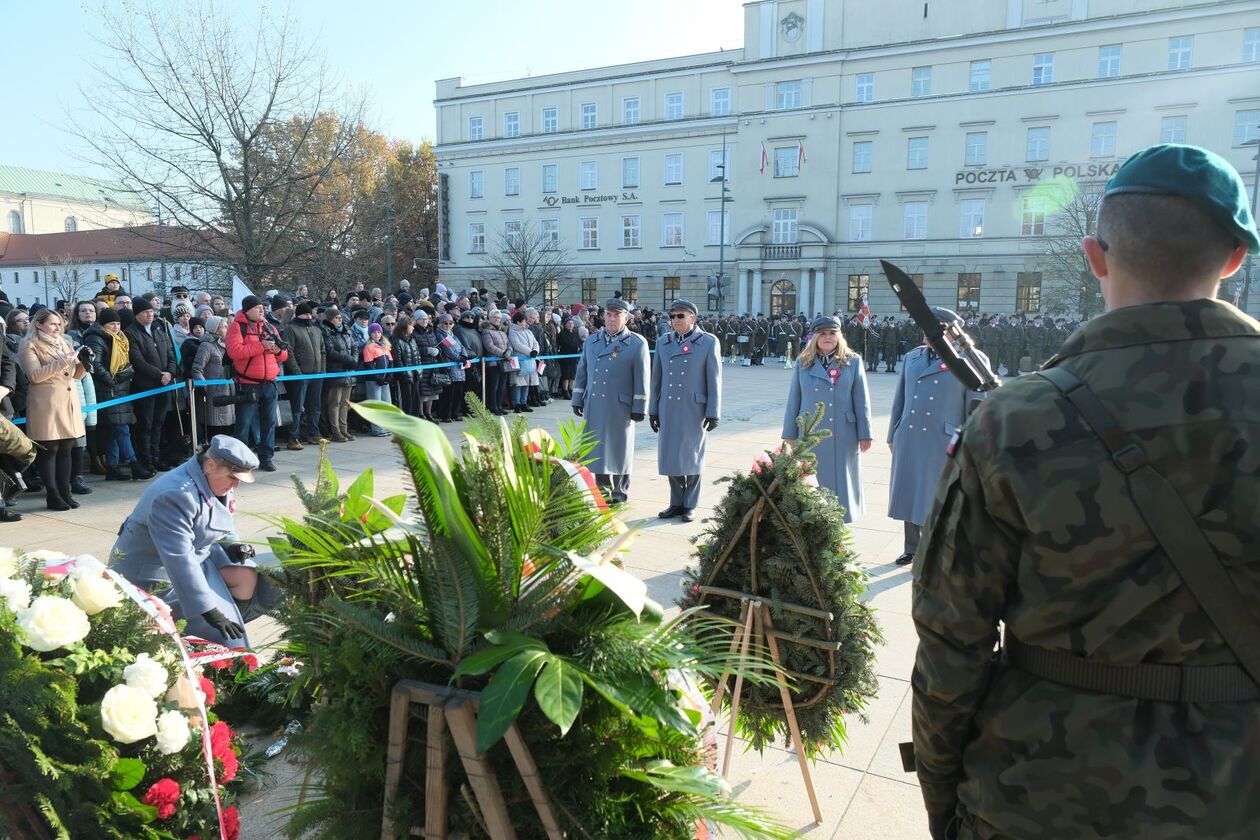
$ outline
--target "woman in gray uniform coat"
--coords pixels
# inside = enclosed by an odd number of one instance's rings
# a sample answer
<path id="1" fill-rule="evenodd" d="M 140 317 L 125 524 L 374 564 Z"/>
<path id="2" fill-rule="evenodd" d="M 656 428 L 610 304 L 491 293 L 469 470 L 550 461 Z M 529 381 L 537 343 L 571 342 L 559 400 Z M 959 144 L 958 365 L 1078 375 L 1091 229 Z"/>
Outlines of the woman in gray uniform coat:
<path id="1" fill-rule="evenodd" d="M 783 423 L 782 436 L 785 444 L 793 444 L 799 435 L 797 419 L 799 415 L 812 413 L 820 401 L 827 408 L 819 427 L 832 433 L 815 448 L 819 484 L 835 493 L 844 510 L 844 522 L 851 523 L 855 514 L 864 512 L 860 454 L 868 451 L 872 443 L 870 399 L 861 357 L 849 348 L 841 333 L 841 322 L 833 316 L 821 316 L 813 321 L 811 338 L 799 354 L 791 382 Z"/>

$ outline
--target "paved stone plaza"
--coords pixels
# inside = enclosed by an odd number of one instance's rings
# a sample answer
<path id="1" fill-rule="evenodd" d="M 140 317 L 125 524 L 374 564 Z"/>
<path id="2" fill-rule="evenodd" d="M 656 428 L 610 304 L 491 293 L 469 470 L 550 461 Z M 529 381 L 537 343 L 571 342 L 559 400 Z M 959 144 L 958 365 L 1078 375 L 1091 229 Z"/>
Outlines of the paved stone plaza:
<path id="1" fill-rule="evenodd" d="M 879 695 L 868 705 L 868 722 L 851 721 L 847 749 L 813 765 L 813 777 L 825 820 L 814 826 L 794 755 L 783 749 L 770 749 L 763 755 L 736 752 L 729 780 L 740 800 L 767 808 L 809 838 L 909 839 L 928 835 L 915 777 L 902 773 L 897 744 L 910 736 L 910 678 L 916 642 L 910 615 L 910 570 L 892 564 L 901 551 L 902 525 L 886 517 L 890 453 L 884 441 L 896 375 L 869 373 L 876 440 L 862 464 L 868 511 L 853 527 L 854 548 L 870 576 L 869 598 L 875 606 L 886 641 L 878 653 Z M 696 522 L 689 525 L 653 518 L 668 502 L 668 482 L 656 474 L 656 437 L 643 422 L 639 428 L 636 467 L 627 517 L 642 529 L 626 559 L 627 567 L 644 578 L 654 599 L 669 606 L 680 592 L 681 572 L 691 562 L 689 538 L 699 533 L 720 492 L 710 482 L 733 471 L 747 469 L 757 452 L 777 446 L 789 376 L 781 367 L 769 365 L 756 368 L 726 366 L 722 423 L 710 439 L 706 484 Z M 59 514 L 43 510 L 42 500 L 33 496 L 20 502 L 24 522 L 4 527 L 0 542 L 30 548 L 41 548 L 106 557 L 118 527 L 141 491 L 140 483 L 109 483 L 93 478 L 94 495 L 81 498 L 83 508 Z M 290 483 L 290 473 L 312 482 L 317 452 L 310 446 L 303 452 L 278 451 L 276 473 L 258 473 L 258 482 L 239 491 L 237 521 L 245 538 L 261 538 L 271 527 L 257 515 L 298 515 L 302 510 Z M 278 837 L 284 808 L 305 771 L 281 759 L 271 761 L 272 787 L 244 803 L 242 840 Z M 368 467 L 377 469 L 379 491 L 393 493 L 404 489 L 402 473 L 389 438 L 360 437 L 355 443 L 330 446 L 337 473 L 346 481 Z M 571 416 L 566 403 L 557 402 L 528 416 L 537 424 L 552 430 L 560 419 Z M 255 639 L 275 636 L 275 626 L 250 626 Z M 443 426 L 457 446 L 460 425 Z"/>

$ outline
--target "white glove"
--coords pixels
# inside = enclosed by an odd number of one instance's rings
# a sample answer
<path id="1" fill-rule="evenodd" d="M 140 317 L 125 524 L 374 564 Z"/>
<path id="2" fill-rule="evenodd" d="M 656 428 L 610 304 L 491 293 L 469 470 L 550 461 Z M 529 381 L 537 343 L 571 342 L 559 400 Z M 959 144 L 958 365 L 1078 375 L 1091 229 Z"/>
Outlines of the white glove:
<path id="1" fill-rule="evenodd" d="M 427 347 L 425 349 L 428 356 L 432 357 L 436 357 L 439 353 L 438 348 L 434 347 Z"/>

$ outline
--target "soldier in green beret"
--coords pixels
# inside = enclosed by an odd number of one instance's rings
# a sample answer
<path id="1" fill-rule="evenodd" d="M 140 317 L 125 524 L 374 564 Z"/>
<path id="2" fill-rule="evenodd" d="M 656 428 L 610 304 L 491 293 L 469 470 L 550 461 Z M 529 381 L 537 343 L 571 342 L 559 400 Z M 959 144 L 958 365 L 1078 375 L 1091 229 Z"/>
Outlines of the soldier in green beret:
<path id="1" fill-rule="evenodd" d="M 920 639 L 913 676 L 912 728 L 917 771 L 934 838 L 1260 838 L 1260 436 L 1260 324 L 1215 295 L 1260 243 L 1241 177 L 1223 158 L 1197 147 L 1163 144 L 1139 152 L 1120 166 L 1103 195 L 1096 235 L 1083 238 L 1084 252 L 1108 309 L 1075 331 L 1037 373 L 1012 380 L 979 405 L 953 443 L 913 568 L 913 616 Z"/>

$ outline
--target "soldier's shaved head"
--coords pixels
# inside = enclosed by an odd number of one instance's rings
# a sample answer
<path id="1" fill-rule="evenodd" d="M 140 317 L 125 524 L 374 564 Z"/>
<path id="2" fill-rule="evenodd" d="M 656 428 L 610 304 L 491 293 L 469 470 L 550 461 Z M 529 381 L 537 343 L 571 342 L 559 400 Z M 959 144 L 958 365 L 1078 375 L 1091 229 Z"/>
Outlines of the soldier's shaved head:
<path id="1" fill-rule="evenodd" d="M 1172 292 L 1209 281 L 1216 282 L 1238 243 L 1228 232 L 1190 201 L 1176 196 L 1141 194 L 1117 194 L 1103 200 L 1099 213 L 1098 238 L 1105 244 L 1108 262 L 1158 291 Z"/>

